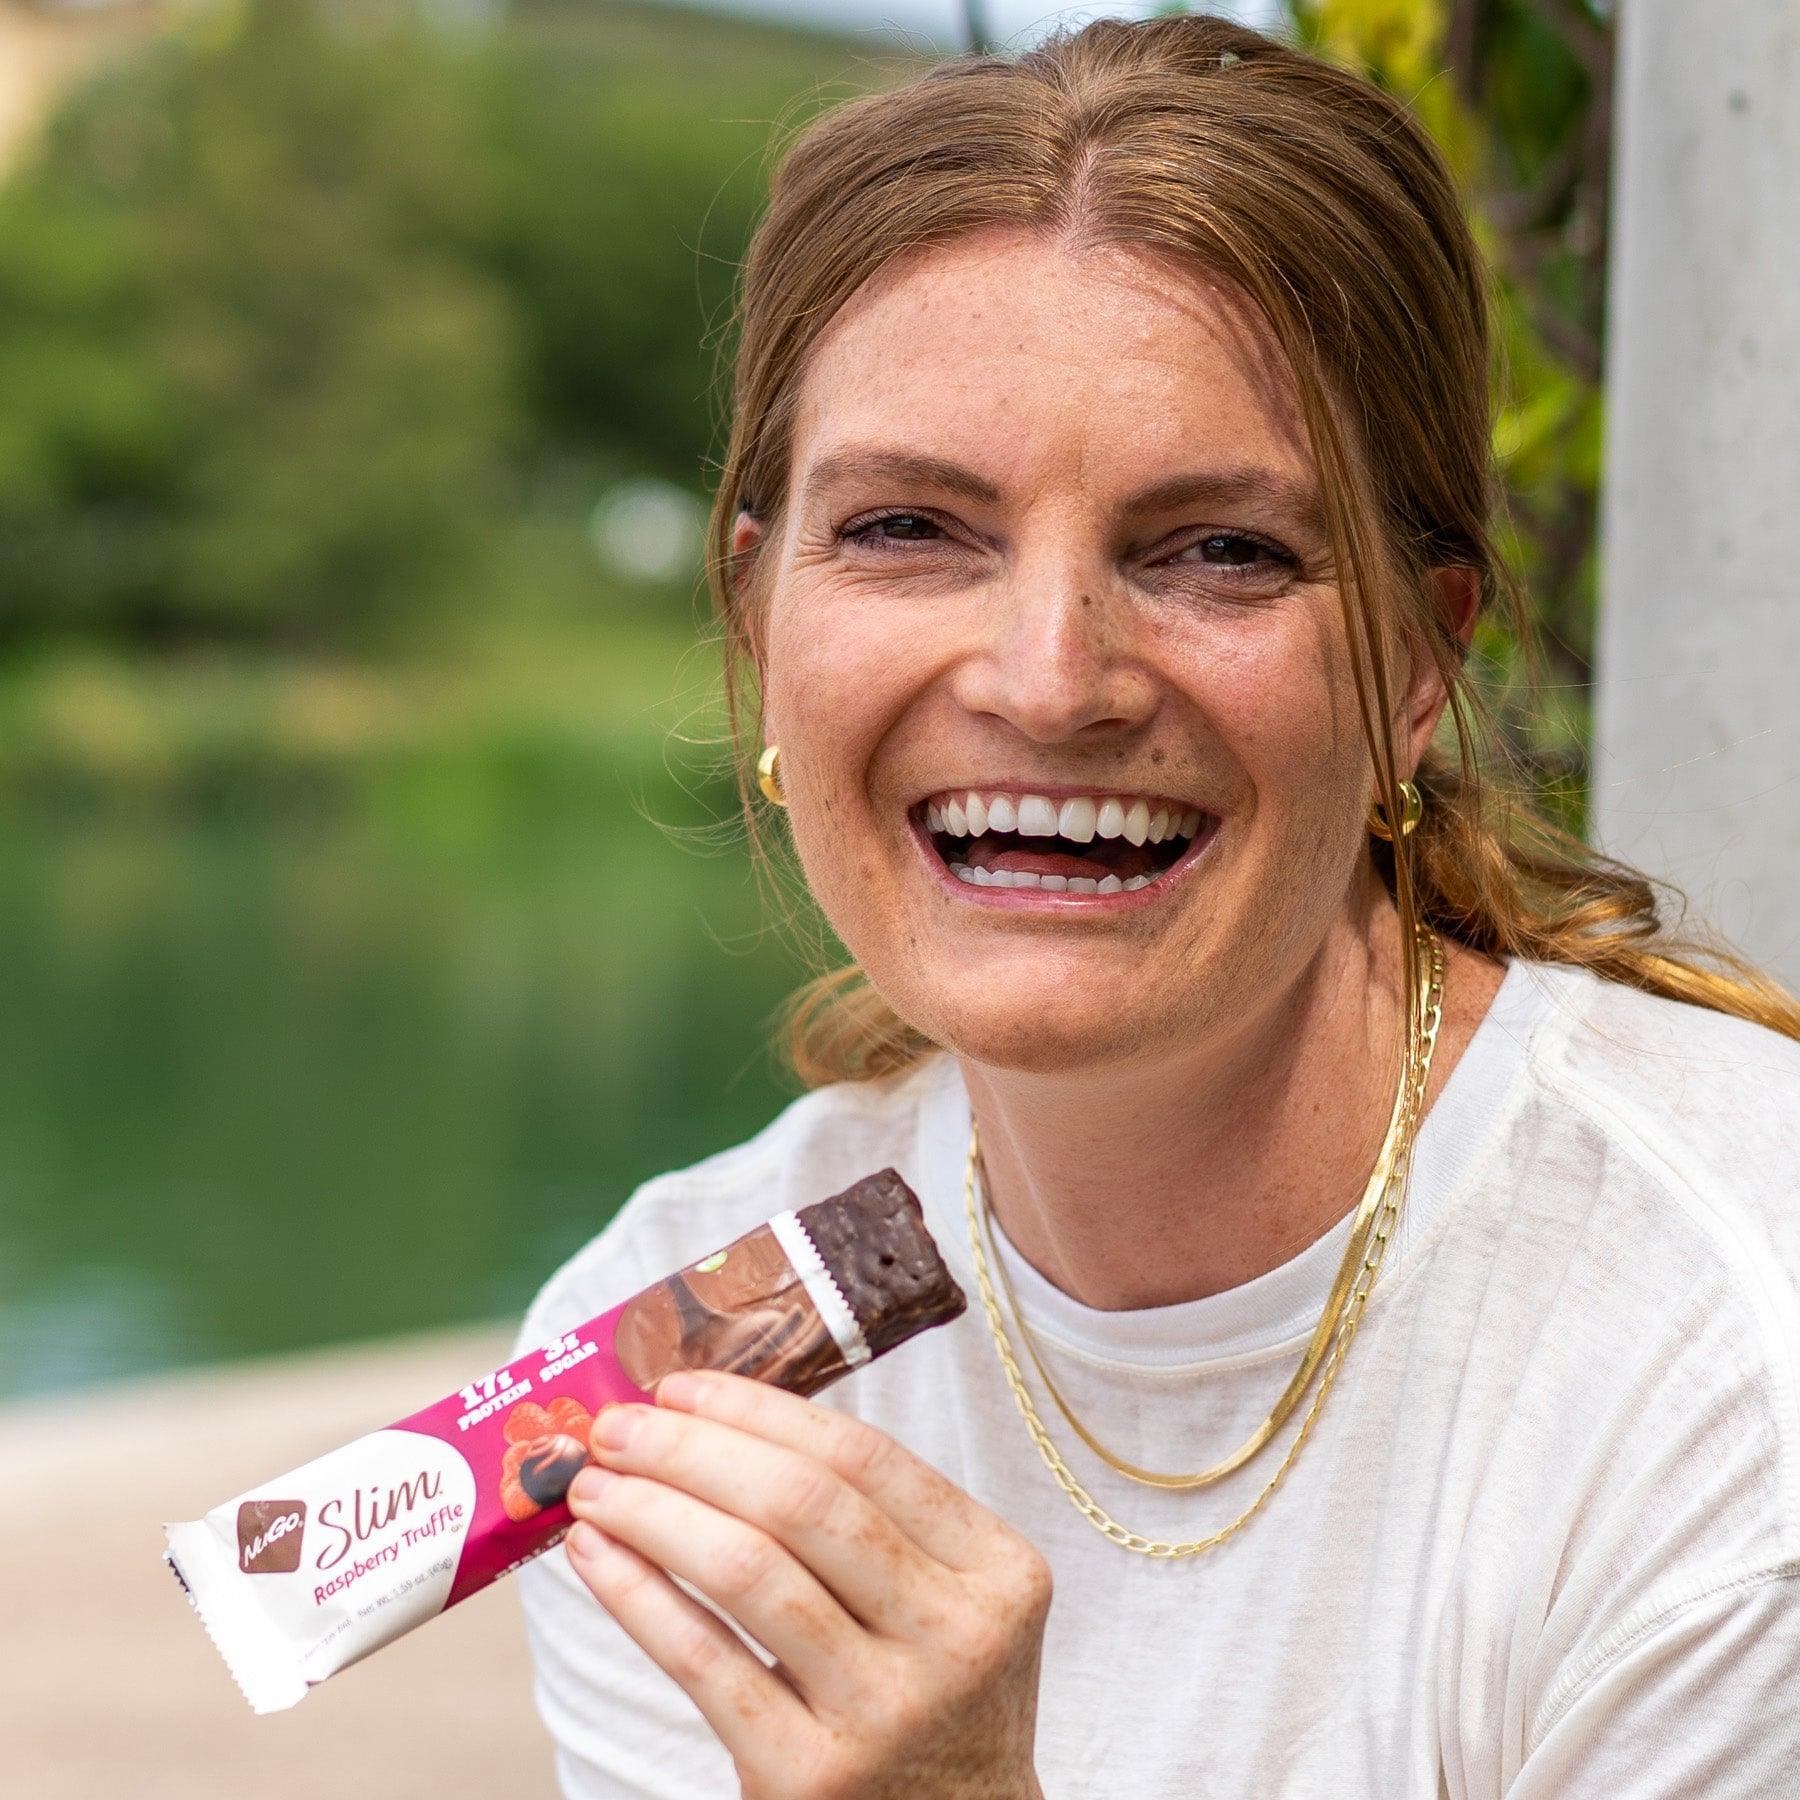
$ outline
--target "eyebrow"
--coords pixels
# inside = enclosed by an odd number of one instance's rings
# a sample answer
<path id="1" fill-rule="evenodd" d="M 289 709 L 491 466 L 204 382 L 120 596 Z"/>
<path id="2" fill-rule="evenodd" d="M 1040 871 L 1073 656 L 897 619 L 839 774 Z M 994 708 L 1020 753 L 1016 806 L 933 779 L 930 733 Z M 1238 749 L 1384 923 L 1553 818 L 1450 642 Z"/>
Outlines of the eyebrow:
<path id="1" fill-rule="evenodd" d="M 1252 500 L 1273 499 L 1313 531 L 1323 534 L 1325 523 L 1319 497 L 1312 485 L 1252 464 L 1227 468 L 1188 472 L 1166 478 L 1128 497 L 1120 509 L 1123 517 L 1137 518 L 1197 503 L 1237 506 Z M 934 487 L 979 504 L 998 505 L 1005 499 L 1001 490 L 985 477 L 946 458 L 853 444 L 821 454 L 810 467 L 801 492 L 806 503 L 837 484 L 854 480 L 887 480 L 906 485 Z"/>

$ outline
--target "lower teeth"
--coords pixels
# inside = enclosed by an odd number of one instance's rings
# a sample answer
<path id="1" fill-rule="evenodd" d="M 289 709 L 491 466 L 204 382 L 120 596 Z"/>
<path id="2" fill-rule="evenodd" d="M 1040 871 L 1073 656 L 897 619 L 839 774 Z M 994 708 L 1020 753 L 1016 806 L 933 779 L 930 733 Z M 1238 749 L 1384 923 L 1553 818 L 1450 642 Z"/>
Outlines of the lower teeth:
<path id="1" fill-rule="evenodd" d="M 1123 891 L 1133 891 L 1148 885 L 1155 877 L 1144 873 L 1124 881 L 1113 873 L 1101 878 L 1072 878 L 980 868 L 958 863 L 950 865 L 957 878 L 972 885 L 1019 888 L 1029 888 L 1092 894 L 1113 894 Z"/>

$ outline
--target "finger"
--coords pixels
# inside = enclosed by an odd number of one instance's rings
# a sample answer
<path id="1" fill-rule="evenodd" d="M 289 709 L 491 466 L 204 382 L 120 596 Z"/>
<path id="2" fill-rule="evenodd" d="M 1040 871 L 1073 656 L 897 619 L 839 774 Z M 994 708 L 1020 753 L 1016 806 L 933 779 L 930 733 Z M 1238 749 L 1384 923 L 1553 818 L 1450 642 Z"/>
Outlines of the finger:
<path id="1" fill-rule="evenodd" d="M 564 1540 L 571 1568 L 625 1631 L 664 1672 L 685 1690 L 728 1752 L 747 1764 L 769 1731 L 799 1731 L 807 1725 L 804 1706 L 783 1678 L 768 1667 L 719 1619 L 678 1588 L 669 1577 L 627 1546 L 609 1539 L 589 1523 L 576 1522 Z"/>
<path id="2" fill-rule="evenodd" d="M 681 1578 L 719 1606 L 776 1657 L 806 1702 L 822 1709 L 842 1705 L 870 1678 L 869 1638 L 822 1584 L 782 1545 L 759 1528 L 660 1481 L 589 1466 L 576 1477 L 566 1496 L 572 1511 L 661 1568 Z"/>
<path id="3" fill-rule="evenodd" d="M 668 1407 L 616 1404 L 605 1407 L 595 1422 L 592 1451 L 604 1465 L 619 1472 L 650 1476 L 755 1525 L 787 1548 L 862 1625 L 875 1632 L 910 1642 L 938 1627 L 952 1598 L 956 1576 L 924 1551 L 871 1500 L 823 1462 L 748 1431 Z"/>
<path id="4" fill-rule="evenodd" d="M 1007 1529 L 995 1515 L 886 1434 L 848 1415 L 746 1377 L 721 1371 L 683 1371 L 664 1378 L 655 1392 L 658 1403 L 758 1435 L 825 1464 L 870 1500 L 929 1555 L 955 1571 L 980 1569 L 996 1536 Z"/>

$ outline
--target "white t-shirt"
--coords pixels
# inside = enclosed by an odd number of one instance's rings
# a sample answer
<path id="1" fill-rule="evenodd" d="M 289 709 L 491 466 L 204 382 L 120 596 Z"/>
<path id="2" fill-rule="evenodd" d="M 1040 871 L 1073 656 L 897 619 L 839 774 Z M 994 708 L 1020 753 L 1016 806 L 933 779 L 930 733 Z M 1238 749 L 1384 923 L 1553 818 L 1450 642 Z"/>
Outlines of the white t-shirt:
<path id="1" fill-rule="evenodd" d="M 817 1397 L 880 1426 L 1012 1523 L 1052 1564 L 1055 1588 L 1043 1659 L 1037 1770 L 1048 1798 L 1331 1800 L 1767 1800 L 1800 1793 L 1800 1049 L 1772 1032 L 1559 967 L 1517 961 L 1420 1129 L 1410 1192 L 1359 1330 L 1308 1442 L 1266 1507 L 1221 1548 L 1180 1562 L 1157 1562 L 1115 1547 L 1079 1515 L 1040 1462 L 1006 1387 L 977 1295 L 961 1206 L 969 1108 L 958 1065 L 946 1054 L 884 1084 L 838 1084 L 803 1095 L 747 1143 L 643 1184 L 614 1222 L 545 1285 L 520 1337 L 539 1343 L 756 1225 L 890 1163 L 914 1186 L 971 1308 Z M 1337 1226 L 1285 1264 L 1240 1287 L 1193 1302 L 1133 1311 L 1094 1311 L 1059 1291 L 1000 1240 L 1021 1306 L 1070 1402 L 1117 1453 L 1156 1469 L 1199 1468 L 1235 1447 L 1273 1405 L 1325 1304 L 1358 1195 Z M 567 1796 L 711 1800 L 738 1791 L 729 1760 L 692 1705 L 580 1586 L 559 1549 L 520 1572 L 538 1692 Z M 1194 1540 L 1235 1517 L 1267 1479 L 1298 1423 L 1229 1480 L 1193 1493 L 1155 1491 L 1117 1476 L 1085 1450 L 1039 1391 L 1040 1408 L 1071 1467 L 1104 1507 L 1146 1537 Z"/>

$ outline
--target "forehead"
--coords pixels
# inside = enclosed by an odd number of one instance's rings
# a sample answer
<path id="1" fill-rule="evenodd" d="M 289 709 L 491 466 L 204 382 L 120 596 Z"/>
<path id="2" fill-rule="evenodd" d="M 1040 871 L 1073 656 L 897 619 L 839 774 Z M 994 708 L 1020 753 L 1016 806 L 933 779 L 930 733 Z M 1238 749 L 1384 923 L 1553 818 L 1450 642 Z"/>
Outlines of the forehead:
<path id="1" fill-rule="evenodd" d="M 977 467 L 1003 487 L 1034 491 L 1049 485 L 1137 488 L 1177 463 L 1255 461 L 1302 479 L 1312 470 L 1291 370 L 1253 306 L 1240 292 L 1199 271 L 1135 249 L 1076 247 L 1007 229 L 916 252 L 885 269 L 851 296 L 813 346 L 801 379 L 793 447 L 796 492 L 819 457 L 848 442 L 881 442 Z"/>

